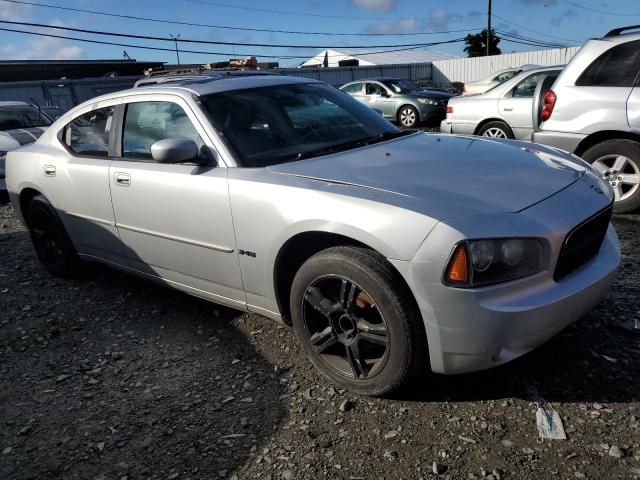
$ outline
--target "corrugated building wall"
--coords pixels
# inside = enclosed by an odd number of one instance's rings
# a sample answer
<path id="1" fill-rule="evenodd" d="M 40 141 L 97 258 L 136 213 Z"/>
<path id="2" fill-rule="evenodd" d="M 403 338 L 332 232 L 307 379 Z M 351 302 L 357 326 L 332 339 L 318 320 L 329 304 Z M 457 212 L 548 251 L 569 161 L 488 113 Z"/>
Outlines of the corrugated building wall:
<path id="1" fill-rule="evenodd" d="M 416 63 L 412 64 L 379 65 L 373 66 L 343 67 L 317 68 L 282 68 L 276 69 L 273 71 L 285 75 L 298 76 L 317 79 L 335 86 L 339 86 L 354 80 L 381 76 L 394 77 L 419 81 L 431 80 L 432 70 L 430 63 Z"/>
<path id="2" fill-rule="evenodd" d="M 461 82 L 468 82 L 480 79 L 500 70 L 529 64 L 545 66 L 560 65 L 567 64 L 580 47 L 570 47 L 527 52 L 522 52 L 484 57 L 479 57 L 434 61 L 432 65 L 432 80 L 438 83 Z"/>

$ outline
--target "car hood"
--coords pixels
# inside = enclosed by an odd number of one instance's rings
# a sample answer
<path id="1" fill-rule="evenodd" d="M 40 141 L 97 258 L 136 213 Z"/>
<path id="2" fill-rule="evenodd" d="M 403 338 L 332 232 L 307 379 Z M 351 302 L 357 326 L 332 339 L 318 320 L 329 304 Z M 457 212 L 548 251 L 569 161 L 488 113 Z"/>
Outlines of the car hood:
<path id="1" fill-rule="evenodd" d="M 580 160 L 553 149 L 518 141 L 501 141 L 470 136 L 440 135 L 419 133 L 371 146 L 311 159 L 271 166 L 269 170 L 274 173 L 307 178 L 320 181 L 366 188 L 417 200 L 405 203 L 419 206 L 421 212 L 438 219 L 462 215 L 520 211 L 556 193 L 578 180 L 586 172 L 586 166 Z"/>
<path id="2" fill-rule="evenodd" d="M 21 146 L 35 142 L 42 134 L 46 129 L 46 127 L 31 127 L 33 128 L 21 129 L 17 129 L 0 131 L 0 151 L 10 151 L 20 147 Z"/>

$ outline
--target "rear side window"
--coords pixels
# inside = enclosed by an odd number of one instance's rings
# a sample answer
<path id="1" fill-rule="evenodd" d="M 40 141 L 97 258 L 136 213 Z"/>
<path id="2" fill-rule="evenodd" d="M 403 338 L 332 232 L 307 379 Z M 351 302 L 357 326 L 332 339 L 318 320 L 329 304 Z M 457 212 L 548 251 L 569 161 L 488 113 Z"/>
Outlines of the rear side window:
<path id="1" fill-rule="evenodd" d="M 64 127 L 63 134 L 63 141 L 68 148 L 75 153 L 82 155 L 93 156 L 109 156 L 109 145 L 114 109 L 114 107 L 104 107 L 84 114 L 76 118 Z"/>
<path id="2" fill-rule="evenodd" d="M 202 141 L 194 126 L 183 109 L 175 103 L 157 101 L 159 102 L 142 102 L 129 104 L 126 109 L 122 142 L 123 157 L 135 160 L 152 159 L 151 150 L 151 145 L 160 140 L 171 138 L 189 138 L 195 141 L 198 145 L 202 145 Z"/>
<path id="3" fill-rule="evenodd" d="M 526 78 L 520 82 L 513 88 L 512 93 L 512 97 L 528 98 L 532 98 L 535 92 L 536 87 L 538 82 L 542 77 L 547 76 L 551 73 L 554 77 L 557 76 L 557 73 L 547 72 L 541 72 L 530 75 Z"/>
<path id="4" fill-rule="evenodd" d="M 583 73 L 576 83 L 577 86 L 596 86 L 629 87 L 633 86 L 636 78 L 640 70 L 640 39 L 615 46 L 598 57 Z"/>
<path id="5" fill-rule="evenodd" d="M 350 94 L 356 94 L 361 93 L 362 89 L 362 83 L 357 83 L 346 86 L 341 90 L 344 92 Z"/>

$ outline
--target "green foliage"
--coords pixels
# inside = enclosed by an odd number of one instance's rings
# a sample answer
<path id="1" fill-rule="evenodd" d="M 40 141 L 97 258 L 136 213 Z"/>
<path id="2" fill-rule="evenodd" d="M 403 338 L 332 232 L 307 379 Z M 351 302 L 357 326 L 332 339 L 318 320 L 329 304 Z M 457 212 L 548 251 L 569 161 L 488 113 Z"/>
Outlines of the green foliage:
<path id="1" fill-rule="evenodd" d="M 479 34 L 468 34 L 465 38 L 466 47 L 464 49 L 465 53 L 467 53 L 468 57 L 478 57 L 487 55 L 487 29 L 483 29 Z M 498 45 L 500 42 L 500 38 L 496 35 L 495 31 L 491 29 L 489 52 L 490 55 L 497 55 L 502 53 Z"/>

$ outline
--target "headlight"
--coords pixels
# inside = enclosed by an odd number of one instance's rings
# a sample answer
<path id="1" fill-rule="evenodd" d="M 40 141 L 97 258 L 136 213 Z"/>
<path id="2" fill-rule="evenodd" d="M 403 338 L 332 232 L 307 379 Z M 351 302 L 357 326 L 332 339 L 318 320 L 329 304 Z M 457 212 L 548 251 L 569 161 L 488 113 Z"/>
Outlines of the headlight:
<path id="1" fill-rule="evenodd" d="M 420 97 L 417 98 L 417 99 L 419 103 L 430 105 L 437 105 L 438 103 L 437 101 L 432 99 Z"/>
<path id="2" fill-rule="evenodd" d="M 539 273 L 543 267 L 543 245 L 538 239 L 518 238 L 502 238 L 500 239 L 488 239 L 468 240 L 458 243 L 454 249 L 444 274 L 443 281 L 446 285 L 461 287 L 476 287 L 509 281 Z"/>

